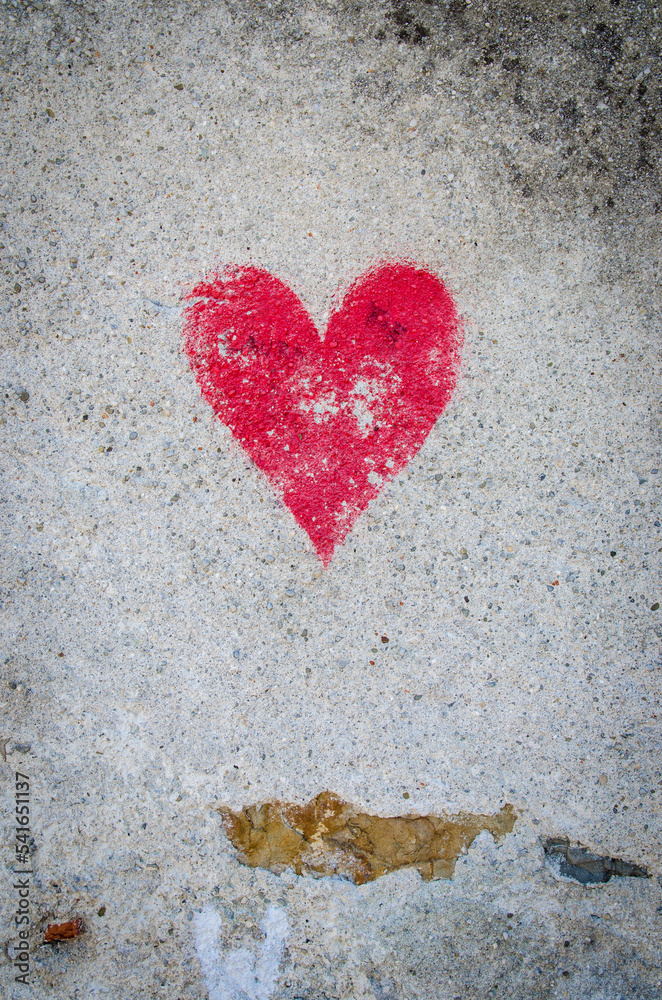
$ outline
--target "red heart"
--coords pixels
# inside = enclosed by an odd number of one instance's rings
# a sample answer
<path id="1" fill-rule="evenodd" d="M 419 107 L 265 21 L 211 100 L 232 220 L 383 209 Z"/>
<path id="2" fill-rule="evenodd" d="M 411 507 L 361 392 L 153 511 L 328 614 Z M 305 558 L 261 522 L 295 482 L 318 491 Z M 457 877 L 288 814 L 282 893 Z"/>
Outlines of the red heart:
<path id="1" fill-rule="evenodd" d="M 401 263 L 382 263 L 355 281 L 330 319 L 324 341 L 295 293 L 266 271 L 253 266 L 232 266 L 195 286 L 187 297 L 195 302 L 186 310 L 184 334 L 190 362 L 205 399 L 280 493 L 301 527 L 308 533 L 325 567 L 359 515 L 387 481 L 396 475 L 416 453 L 449 400 L 456 383 L 461 339 L 455 305 L 440 279 L 423 268 Z"/>

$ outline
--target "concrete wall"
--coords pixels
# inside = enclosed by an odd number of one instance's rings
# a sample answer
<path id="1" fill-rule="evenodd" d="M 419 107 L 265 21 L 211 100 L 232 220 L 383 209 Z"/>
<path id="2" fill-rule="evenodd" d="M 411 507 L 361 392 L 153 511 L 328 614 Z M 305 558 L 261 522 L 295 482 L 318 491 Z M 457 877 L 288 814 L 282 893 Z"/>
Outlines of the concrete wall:
<path id="1" fill-rule="evenodd" d="M 151 4 L 6 0 L 0 15 L 4 153 L 1 178 L 3 503 L 2 508 L 2 813 L 1 972 L 9 998 L 341 998 L 345 1000 L 484 1000 L 488 997 L 656 998 L 660 996 L 660 523 L 658 497 L 660 142 L 659 22 L 657 8 L 628 2 L 520 6 L 456 2 Z M 464 340 L 455 390 L 419 450 L 363 511 L 325 569 L 283 498 L 203 397 L 183 345 L 184 298 L 201 279 L 232 263 L 263 268 L 294 291 L 321 333 L 351 282 L 382 260 L 408 260 L 440 277 L 455 302 Z M 327 790 L 364 816 L 491 817 L 509 803 L 517 816 L 512 832 L 496 839 L 485 829 L 461 849 L 452 877 L 427 881 L 411 866 L 360 885 L 338 875 L 296 874 L 290 866 L 248 867 L 226 834 L 223 815 L 263 803 L 305 804 Z M 584 861 L 600 879 L 615 859 L 646 871 L 582 885 Z M 81 917 L 84 933 L 44 945 L 46 928 Z M 29 800 L 29 835 L 17 838 L 16 806 Z M 28 882 L 29 923 L 15 923 L 21 911 L 21 879 Z M 551 853 L 544 845 L 565 842 L 595 855 Z"/>

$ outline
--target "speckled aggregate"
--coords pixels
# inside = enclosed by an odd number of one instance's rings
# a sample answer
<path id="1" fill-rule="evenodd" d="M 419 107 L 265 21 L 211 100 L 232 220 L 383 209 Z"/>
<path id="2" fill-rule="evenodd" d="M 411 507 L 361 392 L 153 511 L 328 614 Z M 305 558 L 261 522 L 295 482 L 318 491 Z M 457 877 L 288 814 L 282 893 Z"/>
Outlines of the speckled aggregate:
<path id="1" fill-rule="evenodd" d="M 1 383 L 3 447 L 2 594 L 3 879 L 10 879 L 14 769 L 31 774 L 34 845 L 32 997 L 201 998 L 210 995 L 196 951 L 196 914 L 216 908 L 223 949 L 258 955 L 268 905 L 286 913 L 289 928 L 274 997 L 395 1000 L 467 997 L 656 997 L 660 996 L 660 751 L 659 270 L 659 32 L 657 9 L 625 3 L 520 12 L 494 4 L 373 4 L 64 4 L 3 4 L 0 49 L 4 119 L 0 214 L 3 273 Z M 288 283 L 323 330 L 332 294 L 385 256 L 414 260 L 442 276 L 464 320 L 463 364 L 455 395 L 413 461 L 370 505 L 324 571 L 307 537 L 202 398 L 182 350 L 182 296 L 213 266 L 253 262 Z M 326 788 L 373 814 L 495 812 L 508 800 L 520 815 L 514 833 L 497 846 L 482 834 L 444 885 L 402 871 L 364 887 L 243 869 L 224 836 L 217 808 L 277 799 L 303 803 Z M 648 866 L 651 879 L 620 878 L 592 889 L 557 880 L 544 862 L 542 840 L 565 836 L 601 854 Z M 71 943 L 39 948 L 44 925 L 82 915 L 87 932 Z M 13 895 L 0 893 L 2 940 L 11 939 Z M 4 949 L 0 963 L 10 997 L 23 997 Z"/>

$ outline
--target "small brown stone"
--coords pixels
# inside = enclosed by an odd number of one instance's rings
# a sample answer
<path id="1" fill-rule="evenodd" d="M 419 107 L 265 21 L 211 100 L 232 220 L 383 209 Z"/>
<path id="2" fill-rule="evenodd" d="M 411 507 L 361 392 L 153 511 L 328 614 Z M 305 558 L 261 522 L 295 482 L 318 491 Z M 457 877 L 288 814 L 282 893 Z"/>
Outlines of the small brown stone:
<path id="1" fill-rule="evenodd" d="M 53 924 L 47 926 L 44 937 L 45 943 L 53 943 L 78 937 L 84 931 L 83 920 L 79 917 L 61 924 Z"/>

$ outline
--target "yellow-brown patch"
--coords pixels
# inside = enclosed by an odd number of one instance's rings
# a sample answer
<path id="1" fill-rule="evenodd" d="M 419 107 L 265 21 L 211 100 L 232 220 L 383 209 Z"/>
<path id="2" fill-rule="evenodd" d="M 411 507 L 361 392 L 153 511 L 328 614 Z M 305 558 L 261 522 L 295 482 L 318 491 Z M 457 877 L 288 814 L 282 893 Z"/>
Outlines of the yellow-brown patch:
<path id="1" fill-rule="evenodd" d="M 452 878 L 457 858 L 484 829 L 498 839 L 512 831 L 516 818 L 513 807 L 507 803 L 497 814 L 489 815 L 464 813 L 449 817 L 408 815 L 383 818 L 358 811 L 328 790 L 304 805 L 273 801 L 247 807 L 238 812 L 221 806 L 225 832 L 237 851 L 239 860 L 248 866 L 265 868 L 277 874 L 290 867 L 299 875 L 340 875 L 360 885 L 403 867 L 415 867 L 424 879 Z"/>

